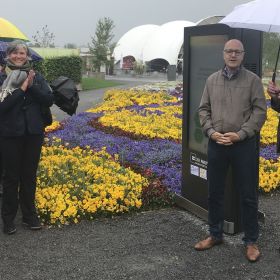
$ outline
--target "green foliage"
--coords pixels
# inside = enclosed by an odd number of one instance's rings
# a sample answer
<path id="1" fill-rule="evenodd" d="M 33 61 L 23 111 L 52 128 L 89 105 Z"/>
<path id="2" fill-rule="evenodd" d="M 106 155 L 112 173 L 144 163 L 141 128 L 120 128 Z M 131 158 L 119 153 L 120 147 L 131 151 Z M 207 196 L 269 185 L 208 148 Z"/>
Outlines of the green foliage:
<path id="1" fill-rule="evenodd" d="M 110 66 L 112 53 L 115 45 L 116 44 L 111 42 L 114 36 L 113 32 L 112 32 L 115 26 L 113 20 L 107 17 L 103 18 L 98 20 L 96 29 L 94 37 L 92 37 L 92 41 L 90 45 L 89 44 L 90 51 L 93 55 L 93 65 L 96 71 L 99 72 L 100 70 L 101 65 L 104 64 L 108 67 Z"/>
<path id="2" fill-rule="evenodd" d="M 81 75 L 82 61 L 80 57 L 76 56 L 67 56 L 65 57 L 61 57 L 47 58 L 40 62 L 34 64 L 34 69 L 39 72 L 43 74 L 47 81 L 51 82 L 52 81 L 60 76 L 65 76 L 70 78 L 76 82 L 78 84 L 81 80 Z"/>
<path id="3" fill-rule="evenodd" d="M 73 43 L 68 43 L 64 45 L 64 48 L 71 49 L 76 49 L 77 47 L 77 45 Z"/>
<path id="4" fill-rule="evenodd" d="M 160 180 L 155 178 L 155 179 L 150 181 L 150 183 L 147 187 L 143 188 L 142 195 L 142 208 L 151 210 L 152 209 L 156 209 L 164 207 L 169 207 L 173 205 L 174 205 L 174 193 L 170 192 L 166 186 L 162 185 Z"/>
<path id="5" fill-rule="evenodd" d="M 40 62 L 33 62 L 33 69 L 38 72 L 44 74 L 44 65 L 43 61 L 38 61 Z"/>
<path id="6" fill-rule="evenodd" d="M 103 88 L 112 87 L 116 86 L 121 85 L 121 83 L 113 81 L 103 80 L 90 77 L 85 77 L 87 78 L 82 78 L 82 89 L 85 90 L 89 90 Z"/>
<path id="7" fill-rule="evenodd" d="M 266 69 L 274 69 L 276 61 L 277 55 L 278 50 L 280 42 L 280 34 L 278 33 L 268 33 L 264 32 L 263 35 L 263 55 L 262 60 L 263 68 Z"/>

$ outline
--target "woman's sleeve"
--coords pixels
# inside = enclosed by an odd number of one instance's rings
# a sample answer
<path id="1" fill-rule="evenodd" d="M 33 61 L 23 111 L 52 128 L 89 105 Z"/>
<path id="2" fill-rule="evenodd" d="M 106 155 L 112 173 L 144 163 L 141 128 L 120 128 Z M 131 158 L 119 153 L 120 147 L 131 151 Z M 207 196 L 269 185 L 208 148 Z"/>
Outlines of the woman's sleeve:
<path id="1" fill-rule="evenodd" d="M 36 75 L 33 84 L 29 89 L 28 87 L 28 92 L 32 97 L 35 101 L 42 105 L 44 105 L 48 107 L 52 106 L 54 101 L 54 96 L 50 87 L 46 81 L 41 75 L 37 74 Z"/>
<path id="2" fill-rule="evenodd" d="M 280 113 L 280 99 L 277 97 L 272 97 L 271 100 L 271 108 L 279 113 Z"/>
<path id="3" fill-rule="evenodd" d="M 8 95 L 2 102 L 0 100 L 0 115 L 4 114 L 12 108 L 13 108 L 16 103 L 23 101 L 24 97 L 24 92 L 20 89 L 15 89 L 12 95 Z M 0 90 L 3 83 L 7 77 L 8 76 L 2 73 L 0 75 Z"/>
<path id="4" fill-rule="evenodd" d="M 0 103 L 0 115 L 4 114 L 8 111 L 14 107 L 14 105 L 18 103 L 18 102 L 22 102 L 24 100 L 24 96 L 25 92 L 20 89 L 15 89 L 17 90 L 14 90 L 13 94 L 8 96 L 1 102 Z"/>

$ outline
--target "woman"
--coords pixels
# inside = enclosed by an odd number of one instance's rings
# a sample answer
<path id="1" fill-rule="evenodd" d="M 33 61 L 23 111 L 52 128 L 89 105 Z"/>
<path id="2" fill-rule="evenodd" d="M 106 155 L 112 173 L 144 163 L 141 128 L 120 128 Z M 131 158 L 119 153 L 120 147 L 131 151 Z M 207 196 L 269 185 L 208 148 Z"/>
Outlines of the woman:
<path id="1" fill-rule="evenodd" d="M 53 96 L 50 88 L 42 76 L 32 70 L 30 62 L 30 51 L 27 45 L 21 41 L 13 41 L 7 49 L 7 64 L 6 69 L 7 75 L 1 86 L 0 97 L 0 122 L 1 144 L 3 171 L 3 186 L 2 209 L 3 231 L 7 234 L 12 234 L 16 232 L 16 228 L 14 222 L 19 204 L 22 212 L 22 221 L 24 225 L 33 230 L 41 229 L 41 225 L 36 212 L 35 204 L 36 174 L 40 156 L 44 135 L 44 126 L 41 111 L 43 107 L 50 107 L 53 103 Z"/>
<path id="2" fill-rule="evenodd" d="M 2 84 L 6 77 L 6 73 L 5 69 L 6 65 L 1 63 L 0 64 L 0 84 Z M 0 197 L 2 197 L 2 170 L 1 155 L 1 150 L 0 152 Z"/>
<path id="3" fill-rule="evenodd" d="M 270 81 L 268 85 L 267 91 L 271 98 L 271 108 L 280 113 L 280 89 L 276 84 L 271 81 Z M 280 153 L 280 122 L 278 122 L 277 139 L 277 153 Z"/>

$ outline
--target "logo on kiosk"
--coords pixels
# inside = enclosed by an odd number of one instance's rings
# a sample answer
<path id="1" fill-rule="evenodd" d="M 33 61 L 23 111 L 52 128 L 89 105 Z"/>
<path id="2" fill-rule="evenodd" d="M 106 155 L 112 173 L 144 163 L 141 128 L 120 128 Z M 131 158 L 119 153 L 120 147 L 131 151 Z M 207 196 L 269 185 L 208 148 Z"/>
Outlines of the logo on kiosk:
<path id="1" fill-rule="evenodd" d="M 194 153 L 191 153 L 190 156 L 190 173 L 195 176 L 197 176 L 203 179 L 207 180 L 207 164 L 208 162 L 199 157 Z"/>

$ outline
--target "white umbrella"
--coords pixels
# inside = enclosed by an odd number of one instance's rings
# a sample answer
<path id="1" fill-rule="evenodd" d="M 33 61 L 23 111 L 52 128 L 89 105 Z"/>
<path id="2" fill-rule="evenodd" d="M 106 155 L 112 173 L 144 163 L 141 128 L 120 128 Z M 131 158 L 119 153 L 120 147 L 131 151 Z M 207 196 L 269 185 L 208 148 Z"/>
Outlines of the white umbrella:
<path id="1" fill-rule="evenodd" d="M 280 33 L 280 0 L 256 0 L 240 5 L 236 6 L 232 12 L 223 18 L 220 22 L 230 26 L 234 28 L 245 28 L 263 31 L 266 32 L 276 32 Z M 273 79 L 275 80 L 275 76 L 280 49 L 280 44 L 279 46 L 278 53 L 275 67 L 273 75 Z"/>

